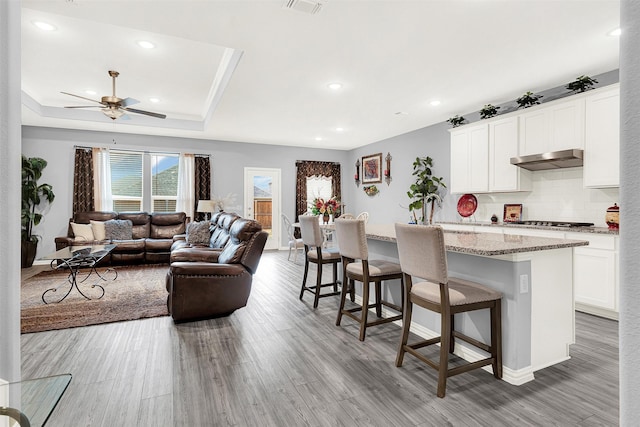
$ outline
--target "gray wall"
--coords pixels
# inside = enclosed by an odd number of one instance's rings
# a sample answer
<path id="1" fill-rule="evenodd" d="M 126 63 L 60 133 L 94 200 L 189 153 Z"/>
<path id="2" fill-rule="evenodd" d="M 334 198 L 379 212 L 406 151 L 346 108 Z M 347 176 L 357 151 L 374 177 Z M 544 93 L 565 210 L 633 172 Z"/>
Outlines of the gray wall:
<path id="1" fill-rule="evenodd" d="M 620 58 L 621 128 L 621 221 L 623 229 L 620 239 L 620 329 L 620 426 L 636 426 L 640 417 L 640 406 L 637 399 L 640 394 L 640 372 L 637 361 L 640 350 L 640 314 L 638 310 L 640 299 L 640 262 L 640 201 L 638 190 L 640 183 L 640 170 L 637 166 L 640 162 L 640 122 L 637 115 L 640 110 L 640 28 L 640 3 L 635 1 L 621 1 L 621 26 L 622 30 Z"/>
<path id="2" fill-rule="evenodd" d="M 15 381 L 20 380 L 20 253 L 17 249 L 20 241 L 20 193 L 18 189 L 20 180 L 21 102 L 20 84 L 21 78 L 20 53 L 21 39 L 20 0 L 0 1 L 0 183 L 0 205 L 2 212 L 0 219 L 0 232 L 6 244 L 0 245 L 0 304 L 0 379 Z M 16 407 L 15 397 L 12 397 L 11 406 Z"/>
<path id="3" fill-rule="evenodd" d="M 450 156 L 448 124 L 445 122 L 374 143 L 358 149 L 350 151 L 345 168 L 351 172 L 343 178 L 344 184 L 343 188 L 344 200 L 347 204 L 346 210 L 355 214 L 364 211 L 369 211 L 371 223 L 408 222 L 410 215 L 408 210 L 409 200 L 406 194 L 409 187 L 414 181 L 412 175 L 413 169 L 412 164 L 416 157 L 430 156 L 434 161 L 433 175 L 444 177 L 445 184 L 450 183 Z M 355 163 L 358 158 L 377 153 L 383 153 L 383 170 L 385 157 L 389 152 L 392 156 L 391 165 L 391 172 L 392 180 L 389 186 L 384 181 L 376 185 L 380 191 L 379 195 L 369 196 L 364 193 L 362 184 L 357 188 L 354 180 L 355 168 Z M 433 220 L 455 220 L 457 197 L 445 196 L 442 209 L 437 209 Z"/>
<path id="4" fill-rule="evenodd" d="M 223 196 L 234 192 L 237 196 L 237 204 L 242 205 L 244 189 L 244 167 L 280 168 L 282 172 L 281 178 L 282 194 L 282 212 L 293 218 L 295 207 L 295 160 L 314 160 L 340 162 L 343 166 L 343 188 L 346 188 L 345 175 L 349 176 L 348 168 L 344 168 L 347 153 L 343 151 L 304 148 L 195 139 L 84 131 L 50 128 L 28 127 L 23 127 L 22 150 L 23 154 L 29 157 L 37 156 L 46 159 L 49 163 L 43 174 L 42 181 L 52 185 L 56 196 L 55 200 L 46 211 L 44 219 L 39 226 L 35 228 L 35 233 L 42 236 L 42 241 L 38 248 L 38 257 L 55 250 L 54 237 L 66 234 L 68 221 L 72 214 L 74 145 L 91 146 L 107 146 L 112 149 L 135 149 L 149 151 L 180 152 L 180 151 L 211 155 L 212 175 L 212 193 Z M 282 240 L 286 239 L 287 234 L 283 233 Z M 281 244 L 286 246 L 286 240 Z"/>

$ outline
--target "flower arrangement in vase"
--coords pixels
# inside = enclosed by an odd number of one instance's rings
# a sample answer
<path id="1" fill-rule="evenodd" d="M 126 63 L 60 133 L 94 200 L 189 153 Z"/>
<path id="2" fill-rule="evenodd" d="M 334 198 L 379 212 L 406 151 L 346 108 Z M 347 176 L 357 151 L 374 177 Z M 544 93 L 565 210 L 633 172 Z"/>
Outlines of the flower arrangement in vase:
<path id="1" fill-rule="evenodd" d="M 326 200 L 320 197 L 315 198 L 311 204 L 311 212 L 315 215 L 323 215 L 323 219 L 325 223 L 328 223 L 331 215 L 338 215 L 340 212 L 340 203 L 335 196 Z"/>

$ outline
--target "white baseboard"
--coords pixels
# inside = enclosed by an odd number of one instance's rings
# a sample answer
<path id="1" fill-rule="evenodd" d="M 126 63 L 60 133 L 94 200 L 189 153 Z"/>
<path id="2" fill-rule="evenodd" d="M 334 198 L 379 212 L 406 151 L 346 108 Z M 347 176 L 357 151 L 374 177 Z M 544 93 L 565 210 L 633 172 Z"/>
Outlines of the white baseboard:
<path id="1" fill-rule="evenodd" d="M 578 311 L 606 318 L 613 320 L 619 320 L 619 314 L 617 311 L 581 303 L 579 302 L 575 302 L 575 310 Z"/>

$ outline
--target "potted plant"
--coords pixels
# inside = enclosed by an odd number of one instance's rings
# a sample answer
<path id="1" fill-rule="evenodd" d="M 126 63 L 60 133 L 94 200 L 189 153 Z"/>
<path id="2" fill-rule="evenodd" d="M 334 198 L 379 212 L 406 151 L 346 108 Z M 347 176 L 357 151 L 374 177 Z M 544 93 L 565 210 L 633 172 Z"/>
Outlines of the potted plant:
<path id="1" fill-rule="evenodd" d="M 577 93 L 581 93 L 591 89 L 594 84 L 599 82 L 598 81 L 588 76 L 584 75 L 580 76 L 574 81 L 566 85 L 566 89 L 570 90 Z"/>
<path id="2" fill-rule="evenodd" d="M 447 122 L 451 124 L 453 128 L 460 126 L 465 123 L 466 119 L 465 118 L 458 115 L 457 115 L 453 117 L 452 117 L 447 120 Z"/>
<path id="3" fill-rule="evenodd" d="M 493 104 L 486 104 L 479 112 L 481 120 L 482 119 L 487 119 L 496 116 L 498 113 L 498 109 L 502 108 L 501 107 L 497 107 L 492 105 Z"/>
<path id="4" fill-rule="evenodd" d="M 28 158 L 22 155 L 22 194 L 21 227 L 21 242 L 22 258 L 21 262 L 22 268 L 29 267 L 32 265 L 35 258 L 39 236 L 33 234 L 33 227 L 41 222 L 43 215 L 35 209 L 42 208 L 41 202 L 53 202 L 55 196 L 52 190 L 52 186 L 46 183 L 38 184 L 38 181 L 41 177 L 43 169 L 48 165 L 44 159 L 36 157 Z"/>
<path id="5" fill-rule="evenodd" d="M 530 107 L 534 105 L 540 104 L 539 99 L 543 97 L 543 95 L 536 95 L 529 91 L 528 91 L 520 97 L 516 99 L 517 105 L 518 103 L 518 108 L 526 108 Z"/>
<path id="6" fill-rule="evenodd" d="M 413 172 L 412 174 L 415 178 L 415 183 L 411 184 L 410 188 L 406 195 L 412 200 L 408 208 L 412 212 L 414 220 L 417 224 L 417 219 L 415 214 L 415 210 L 422 210 L 421 222 L 425 224 L 426 210 L 427 203 L 431 202 L 431 207 L 428 224 L 432 224 L 435 205 L 436 201 L 439 205 L 442 199 L 440 194 L 441 188 L 446 188 L 443 178 L 433 176 L 431 169 L 433 165 L 433 160 L 429 157 L 417 157 L 413 164 Z"/>

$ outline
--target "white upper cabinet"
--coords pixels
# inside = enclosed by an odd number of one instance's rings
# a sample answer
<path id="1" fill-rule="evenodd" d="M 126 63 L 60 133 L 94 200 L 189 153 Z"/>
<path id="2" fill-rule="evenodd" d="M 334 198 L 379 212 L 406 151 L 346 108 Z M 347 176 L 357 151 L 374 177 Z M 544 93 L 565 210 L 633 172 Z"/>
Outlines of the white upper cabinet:
<path id="1" fill-rule="evenodd" d="M 489 122 L 489 191 L 494 192 L 523 191 L 531 190 L 531 184 L 530 171 L 525 170 L 510 163 L 510 158 L 518 156 L 518 116 L 507 118 Z"/>
<path id="2" fill-rule="evenodd" d="M 584 166 L 583 174 L 585 187 L 619 187 L 619 149 L 620 117 L 619 86 L 615 84 L 615 87 L 592 94 L 586 98 L 586 120 Z"/>
<path id="3" fill-rule="evenodd" d="M 488 128 L 488 124 L 482 124 L 451 131 L 451 168 L 450 189 L 451 193 L 461 193 L 484 192 L 488 192 L 488 156 L 489 152 L 488 145 L 489 141 Z"/>
<path id="4" fill-rule="evenodd" d="M 523 156 L 567 149 L 584 149 L 585 99 L 554 101 L 552 105 L 545 105 L 537 107 L 531 111 L 520 114 L 520 125 L 519 154 Z"/>

